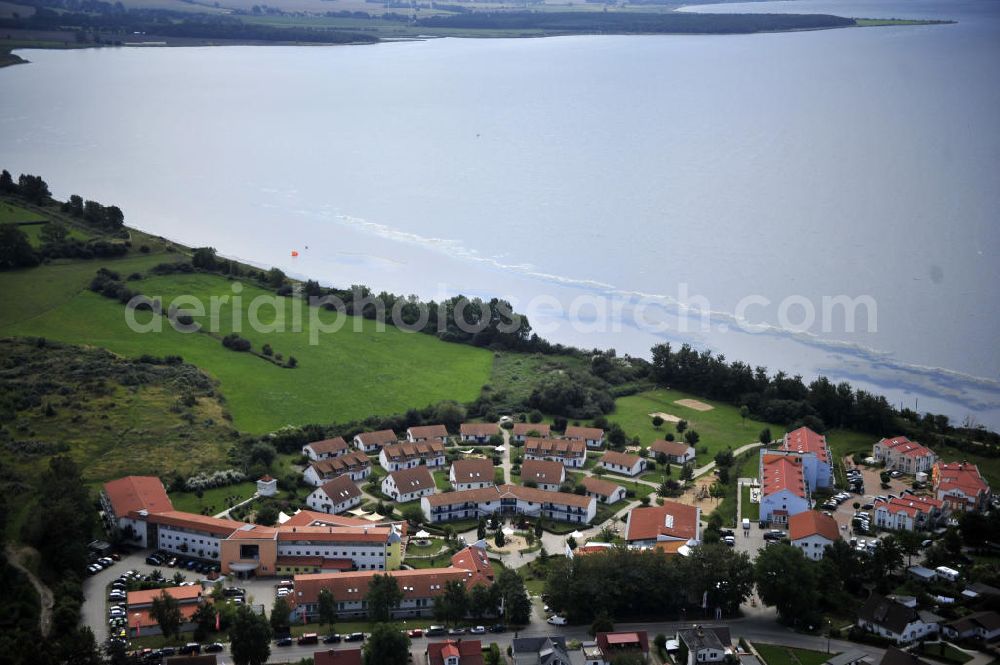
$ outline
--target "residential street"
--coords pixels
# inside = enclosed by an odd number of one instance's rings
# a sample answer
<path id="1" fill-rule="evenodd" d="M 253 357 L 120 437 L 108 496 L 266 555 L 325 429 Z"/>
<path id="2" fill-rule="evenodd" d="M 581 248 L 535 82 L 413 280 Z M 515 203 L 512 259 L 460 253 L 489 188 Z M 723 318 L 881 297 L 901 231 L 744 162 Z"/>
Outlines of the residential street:
<path id="1" fill-rule="evenodd" d="M 840 640 L 829 640 L 824 637 L 798 634 L 776 623 L 771 612 L 766 611 L 760 614 L 730 621 L 715 622 L 707 621 L 628 623 L 616 624 L 616 630 L 645 630 L 653 637 L 658 633 L 673 635 L 678 629 L 690 627 L 698 623 L 709 625 L 727 625 L 732 628 L 734 643 L 740 636 L 752 641 L 796 647 L 836 653 L 852 650 L 860 650 L 869 654 L 874 662 L 878 662 L 884 653 L 884 649 Z M 482 636 L 463 636 L 463 639 L 480 639 L 485 643 L 496 642 L 504 653 L 514 637 L 561 635 L 570 640 L 584 641 L 592 639 L 585 626 L 553 627 L 536 617 L 531 625 L 516 633 L 489 634 Z M 342 643 L 334 645 L 273 647 L 270 663 L 294 662 L 304 657 L 309 657 L 316 651 L 332 648 L 336 650 L 354 648 L 359 645 Z M 439 641 L 445 638 L 415 638 L 412 642 L 411 652 L 416 663 L 423 663 L 423 653 L 429 641 Z M 227 652 L 220 654 L 220 664 L 228 665 L 233 663 Z"/>

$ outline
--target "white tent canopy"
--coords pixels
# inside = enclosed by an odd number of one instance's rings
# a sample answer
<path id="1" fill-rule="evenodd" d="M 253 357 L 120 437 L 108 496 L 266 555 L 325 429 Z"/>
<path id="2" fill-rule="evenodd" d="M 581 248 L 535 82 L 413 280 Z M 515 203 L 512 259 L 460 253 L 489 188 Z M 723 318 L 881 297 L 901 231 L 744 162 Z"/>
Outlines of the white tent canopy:
<path id="1" fill-rule="evenodd" d="M 584 534 L 577 530 L 571 533 L 570 536 L 576 540 L 583 538 Z"/>
<path id="2" fill-rule="evenodd" d="M 421 530 L 414 534 L 414 537 L 419 538 L 426 538 L 430 537 L 430 533 L 425 530 Z"/>
<path id="3" fill-rule="evenodd" d="M 515 532 L 514 528 L 509 527 L 503 527 L 502 532 L 507 536 L 513 535 Z"/>

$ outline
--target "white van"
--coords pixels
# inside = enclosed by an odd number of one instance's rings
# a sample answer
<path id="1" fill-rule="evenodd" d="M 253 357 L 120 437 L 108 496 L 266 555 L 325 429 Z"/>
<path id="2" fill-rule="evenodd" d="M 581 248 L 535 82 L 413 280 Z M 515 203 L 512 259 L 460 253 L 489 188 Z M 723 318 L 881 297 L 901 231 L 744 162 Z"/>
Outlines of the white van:
<path id="1" fill-rule="evenodd" d="M 938 577 L 954 582 L 958 579 L 960 575 L 959 571 L 953 569 L 945 566 L 939 566 L 934 570 Z"/>
<path id="2" fill-rule="evenodd" d="M 742 527 L 743 529 L 748 531 L 751 527 L 750 520 L 747 518 L 743 518 L 742 521 Z"/>

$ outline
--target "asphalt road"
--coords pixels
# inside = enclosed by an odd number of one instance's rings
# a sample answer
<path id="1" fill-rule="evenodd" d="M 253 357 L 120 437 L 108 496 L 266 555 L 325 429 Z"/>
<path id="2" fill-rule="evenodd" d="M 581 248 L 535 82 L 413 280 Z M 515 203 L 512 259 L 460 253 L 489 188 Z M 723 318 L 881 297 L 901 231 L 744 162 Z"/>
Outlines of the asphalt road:
<path id="1" fill-rule="evenodd" d="M 822 651 L 830 650 L 831 654 L 852 650 L 860 650 L 869 654 L 874 662 L 879 662 L 885 650 L 870 646 L 796 633 L 780 625 L 770 617 L 749 617 L 735 620 L 719 622 L 703 622 L 707 625 L 727 625 L 731 627 L 734 641 L 741 637 L 753 642 L 769 643 Z M 336 650 L 358 648 L 360 643 L 341 644 L 335 645 L 272 647 L 271 663 L 295 662 L 304 657 L 310 657 L 317 651 L 332 649 Z M 537 620 L 516 635 L 522 637 L 548 635 L 563 635 L 569 640 L 592 640 L 585 626 L 554 627 Z M 616 630 L 645 630 L 652 636 L 660 632 L 672 637 L 678 629 L 688 628 L 694 625 L 692 621 L 679 622 L 622 623 L 616 625 Z M 464 636 L 463 639 L 480 639 L 485 643 L 496 642 L 504 653 L 516 634 L 509 632 L 501 634 L 489 634 L 482 636 Z M 414 638 L 411 650 L 415 663 L 424 663 L 423 653 L 429 641 L 439 641 L 443 638 Z M 219 662 L 228 665 L 233 662 L 227 652 L 220 655 Z"/>

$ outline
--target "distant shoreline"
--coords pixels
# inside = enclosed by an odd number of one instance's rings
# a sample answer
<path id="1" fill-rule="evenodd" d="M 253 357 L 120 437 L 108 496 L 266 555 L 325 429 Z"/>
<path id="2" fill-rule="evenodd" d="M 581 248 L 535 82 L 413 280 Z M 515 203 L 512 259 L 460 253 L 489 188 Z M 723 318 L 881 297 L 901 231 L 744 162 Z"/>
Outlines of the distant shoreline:
<path id="1" fill-rule="evenodd" d="M 322 28 L 297 29 L 265 24 L 243 23 L 240 29 L 218 28 L 219 36 L 212 36 L 212 27 L 198 24 L 191 25 L 190 34 L 164 35 L 137 30 L 128 35 L 129 41 L 110 41 L 102 30 L 94 33 L 97 41 L 80 43 L 69 30 L 49 31 L 17 27 L 6 30 L 4 39 L 0 39 L 0 68 L 30 62 L 14 52 L 29 49 L 66 49 L 114 47 L 149 48 L 222 46 L 303 46 L 360 45 L 427 40 L 447 37 L 475 39 L 613 35 L 651 36 L 766 34 L 845 28 L 949 24 L 952 20 L 853 18 L 822 14 L 738 14 L 683 12 L 581 12 L 481 12 L 430 17 L 411 24 L 392 23 L 392 30 L 411 30 L 413 34 L 391 33 L 384 19 L 373 18 L 362 23 L 370 28 L 324 23 Z M 231 37 L 227 34 L 251 33 L 261 27 L 261 38 Z M 293 38 L 315 36 L 315 40 Z"/>

